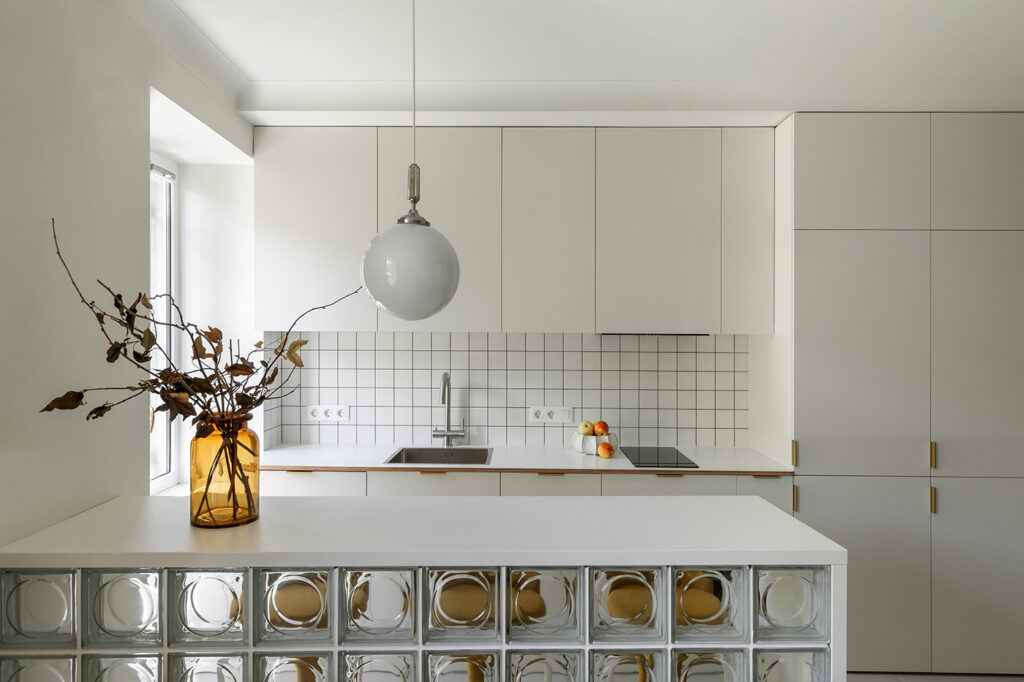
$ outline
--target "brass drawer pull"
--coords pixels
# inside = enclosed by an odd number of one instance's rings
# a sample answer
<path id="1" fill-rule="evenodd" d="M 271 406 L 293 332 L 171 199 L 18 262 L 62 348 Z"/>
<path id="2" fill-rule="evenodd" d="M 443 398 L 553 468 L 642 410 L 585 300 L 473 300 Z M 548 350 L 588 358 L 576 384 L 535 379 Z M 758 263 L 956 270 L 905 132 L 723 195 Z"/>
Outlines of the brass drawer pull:
<path id="1" fill-rule="evenodd" d="M 781 474 L 752 474 L 752 478 L 771 479 L 777 479 L 782 477 Z"/>
<path id="2" fill-rule="evenodd" d="M 444 475 L 448 472 L 444 471 L 434 471 L 422 470 L 417 473 L 424 475 Z"/>
<path id="3" fill-rule="evenodd" d="M 654 474 L 658 477 L 682 477 L 686 475 L 681 472 L 663 472 Z"/>
<path id="4" fill-rule="evenodd" d="M 311 474 L 315 472 L 312 470 L 285 470 L 285 473 L 294 474 Z"/>
<path id="5" fill-rule="evenodd" d="M 933 441 L 930 444 L 930 468 L 934 469 L 937 468 L 937 443 Z"/>
<path id="6" fill-rule="evenodd" d="M 563 473 L 565 472 L 537 472 L 538 477 L 539 476 L 552 476 L 557 477 L 566 475 Z"/>

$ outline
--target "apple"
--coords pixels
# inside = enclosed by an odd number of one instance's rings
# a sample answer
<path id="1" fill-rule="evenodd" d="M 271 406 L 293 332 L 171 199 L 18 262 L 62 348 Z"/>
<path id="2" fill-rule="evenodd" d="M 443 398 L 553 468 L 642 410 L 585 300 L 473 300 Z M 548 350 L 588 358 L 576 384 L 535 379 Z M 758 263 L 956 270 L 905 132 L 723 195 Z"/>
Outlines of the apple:
<path id="1" fill-rule="evenodd" d="M 594 435 L 601 436 L 607 435 L 609 431 L 609 427 L 606 421 L 598 421 L 593 423 L 593 427 Z"/>
<path id="2" fill-rule="evenodd" d="M 579 424 L 578 429 L 578 433 L 583 435 L 588 436 L 594 435 L 594 424 L 588 421 L 584 421 Z"/>
<path id="3" fill-rule="evenodd" d="M 600 457 L 605 458 L 611 458 L 615 452 L 615 448 L 611 443 L 607 442 L 603 442 L 598 444 L 597 453 Z"/>

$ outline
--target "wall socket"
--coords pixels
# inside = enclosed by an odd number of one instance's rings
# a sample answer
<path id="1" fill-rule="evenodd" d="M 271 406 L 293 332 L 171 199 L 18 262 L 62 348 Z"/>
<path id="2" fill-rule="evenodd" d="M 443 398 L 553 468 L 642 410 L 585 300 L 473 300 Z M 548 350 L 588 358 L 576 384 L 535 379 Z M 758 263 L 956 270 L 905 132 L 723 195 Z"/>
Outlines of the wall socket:
<path id="1" fill-rule="evenodd" d="M 546 406 L 532 407 L 528 407 L 528 419 L 529 423 L 551 423 L 568 424 L 573 423 L 573 410 L 571 407 L 555 406 Z"/>
<path id="2" fill-rule="evenodd" d="M 308 405 L 305 409 L 305 415 L 308 420 L 314 422 L 327 422 L 340 423 L 349 422 L 351 417 L 350 406 L 344 405 Z"/>

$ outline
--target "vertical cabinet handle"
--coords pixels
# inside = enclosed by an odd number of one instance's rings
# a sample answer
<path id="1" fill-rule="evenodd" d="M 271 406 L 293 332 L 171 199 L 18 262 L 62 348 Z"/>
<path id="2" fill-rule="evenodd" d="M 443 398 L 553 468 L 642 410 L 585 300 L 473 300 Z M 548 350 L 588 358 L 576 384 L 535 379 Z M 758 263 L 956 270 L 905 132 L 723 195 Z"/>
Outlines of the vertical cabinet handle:
<path id="1" fill-rule="evenodd" d="M 792 502 L 793 512 L 799 511 L 799 487 L 795 483 L 792 487 Z"/>
<path id="2" fill-rule="evenodd" d="M 930 468 L 934 469 L 937 468 L 937 444 L 933 440 L 930 444 Z"/>
<path id="3" fill-rule="evenodd" d="M 793 468 L 798 466 L 798 440 L 792 440 L 792 464 Z"/>
<path id="4" fill-rule="evenodd" d="M 937 513 L 937 490 L 934 486 L 930 486 L 930 511 L 933 515 Z"/>

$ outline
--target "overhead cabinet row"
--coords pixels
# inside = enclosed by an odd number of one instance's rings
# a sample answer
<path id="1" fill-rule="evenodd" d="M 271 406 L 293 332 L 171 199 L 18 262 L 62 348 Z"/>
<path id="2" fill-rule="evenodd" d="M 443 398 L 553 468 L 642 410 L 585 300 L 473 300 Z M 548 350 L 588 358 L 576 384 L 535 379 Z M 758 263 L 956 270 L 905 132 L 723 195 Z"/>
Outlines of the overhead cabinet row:
<path id="1" fill-rule="evenodd" d="M 771 128 L 726 129 L 710 128 L 426 128 L 417 130 L 417 161 L 422 168 L 421 213 L 449 238 L 459 255 L 461 278 L 458 293 L 446 309 L 430 319 L 410 324 L 377 312 L 364 293 L 308 318 L 310 330 L 543 331 L 633 333 L 772 333 L 773 166 L 774 134 Z M 412 159 L 412 134 L 408 128 L 308 128 L 264 127 L 256 130 L 256 326 L 266 330 L 286 328 L 296 314 L 358 288 L 360 259 L 368 241 L 406 211 L 406 168 Z"/>

